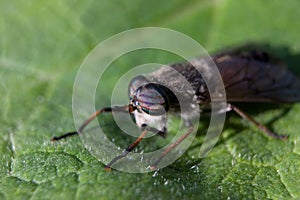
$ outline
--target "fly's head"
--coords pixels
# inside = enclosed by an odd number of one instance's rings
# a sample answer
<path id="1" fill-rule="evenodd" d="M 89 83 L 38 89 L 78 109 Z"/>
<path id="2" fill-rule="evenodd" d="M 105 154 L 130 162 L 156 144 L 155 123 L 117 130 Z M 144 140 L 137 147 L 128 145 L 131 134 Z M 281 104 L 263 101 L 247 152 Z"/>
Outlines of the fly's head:
<path id="1" fill-rule="evenodd" d="M 134 116 L 137 126 L 141 127 L 146 125 L 155 128 L 160 131 L 164 131 L 166 127 L 167 116 L 168 104 L 167 99 L 161 87 L 157 84 L 149 82 L 144 76 L 137 76 L 130 82 L 129 89 L 129 94 L 130 102 L 129 104 L 131 112 Z"/>

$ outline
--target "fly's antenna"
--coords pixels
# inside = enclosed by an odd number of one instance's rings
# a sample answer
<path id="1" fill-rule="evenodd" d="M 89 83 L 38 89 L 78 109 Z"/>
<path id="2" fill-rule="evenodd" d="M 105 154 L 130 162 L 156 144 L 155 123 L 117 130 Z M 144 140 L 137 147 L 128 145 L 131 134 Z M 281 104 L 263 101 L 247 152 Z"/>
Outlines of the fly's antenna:
<path id="1" fill-rule="evenodd" d="M 83 132 L 84 128 L 93 120 L 99 115 L 102 113 L 116 112 L 129 113 L 133 112 L 136 108 L 134 106 L 130 105 L 126 105 L 124 106 L 106 107 L 98 110 L 94 113 L 81 125 L 77 131 L 71 132 L 66 133 L 60 136 L 56 136 L 51 139 L 51 141 L 57 141 L 62 139 L 65 138 L 75 135 L 77 135 Z"/>

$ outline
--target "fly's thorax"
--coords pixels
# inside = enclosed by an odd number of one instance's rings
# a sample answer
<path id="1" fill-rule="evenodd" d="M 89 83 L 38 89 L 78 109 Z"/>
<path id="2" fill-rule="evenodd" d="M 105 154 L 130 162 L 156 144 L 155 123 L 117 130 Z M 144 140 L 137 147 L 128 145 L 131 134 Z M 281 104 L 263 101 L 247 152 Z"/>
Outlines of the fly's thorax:
<path id="1" fill-rule="evenodd" d="M 170 97 L 169 99 L 174 99 L 173 96 L 175 96 L 180 102 L 180 107 L 184 107 L 188 108 L 194 104 L 205 104 L 210 103 L 211 100 L 207 85 L 206 86 L 206 81 L 202 75 L 202 71 L 207 79 L 213 79 L 210 69 L 209 71 L 210 66 L 208 62 L 204 59 L 197 59 L 190 62 L 177 63 L 169 65 L 165 65 L 149 74 L 147 78 L 153 82 L 157 82 L 165 86 L 171 90 Z M 200 70 L 194 66 L 195 62 L 197 65 L 201 65 L 202 70 Z M 172 105 L 176 105 L 174 101 Z"/>

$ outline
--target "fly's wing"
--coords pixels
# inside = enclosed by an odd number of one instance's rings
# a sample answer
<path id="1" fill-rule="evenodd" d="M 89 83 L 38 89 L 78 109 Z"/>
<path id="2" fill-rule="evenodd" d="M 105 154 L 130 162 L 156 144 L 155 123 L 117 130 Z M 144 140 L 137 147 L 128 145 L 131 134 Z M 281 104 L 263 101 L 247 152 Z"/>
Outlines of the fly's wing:
<path id="1" fill-rule="evenodd" d="M 276 64 L 273 60 L 270 60 L 265 52 L 261 53 L 253 51 L 252 53 L 244 54 L 225 53 L 216 55 L 213 58 L 222 76 L 226 91 L 227 99 L 230 102 L 300 102 L 300 81 L 290 72 Z"/>

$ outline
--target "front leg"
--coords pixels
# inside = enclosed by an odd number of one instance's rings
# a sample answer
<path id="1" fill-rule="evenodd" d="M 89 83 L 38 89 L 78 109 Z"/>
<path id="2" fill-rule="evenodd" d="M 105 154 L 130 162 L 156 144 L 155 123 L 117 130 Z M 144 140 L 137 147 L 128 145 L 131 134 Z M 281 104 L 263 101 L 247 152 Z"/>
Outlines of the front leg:
<path id="1" fill-rule="evenodd" d="M 122 154 L 119 155 L 114 158 L 105 166 L 105 170 L 107 171 L 111 171 L 111 166 L 117 161 L 127 156 L 141 141 L 146 135 L 149 132 L 153 132 L 160 136 L 165 137 L 166 135 L 166 129 L 164 126 L 163 131 L 160 131 L 152 127 L 148 126 L 145 124 L 143 124 L 142 127 L 142 132 L 138 138 L 130 145 L 124 150 Z"/>
<path id="2" fill-rule="evenodd" d="M 171 151 L 175 148 L 184 140 L 193 132 L 194 128 L 189 122 L 189 127 L 185 134 L 184 134 L 176 141 L 165 149 L 165 150 L 160 156 L 153 164 L 149 166 L 151 170 L 156 170 L 158 165 L 165 156 Z"/>

